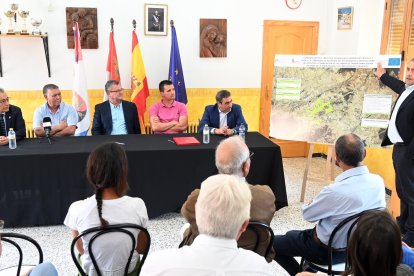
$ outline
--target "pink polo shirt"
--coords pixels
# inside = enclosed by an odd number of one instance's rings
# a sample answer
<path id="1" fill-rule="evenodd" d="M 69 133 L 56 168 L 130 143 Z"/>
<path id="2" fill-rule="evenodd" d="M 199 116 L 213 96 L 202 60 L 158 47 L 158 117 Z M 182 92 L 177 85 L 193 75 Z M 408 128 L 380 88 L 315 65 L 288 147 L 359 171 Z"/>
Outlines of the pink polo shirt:
<path id="1" fill-rule="evenodd" d="M 162 101 L 160 101 L 150 107 L 150 117 L 158 117 L 160 121 L 162 123 L 174 121 L 179 121 L 180 116 L 188 116 L 186 105 L 180 102 L 174 101 L 170 108 L 164 105 Z M 168 130 L 164 132 L 154 132 L 157 134 L 171 134 L 178 133 L 180 132 Z"/>

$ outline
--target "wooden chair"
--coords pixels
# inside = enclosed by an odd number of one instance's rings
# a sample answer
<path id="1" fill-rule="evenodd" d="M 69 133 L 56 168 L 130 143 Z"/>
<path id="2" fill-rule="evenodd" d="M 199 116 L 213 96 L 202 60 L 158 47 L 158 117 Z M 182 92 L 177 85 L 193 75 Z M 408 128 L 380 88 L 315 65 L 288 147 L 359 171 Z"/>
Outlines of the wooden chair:
<path id="1" fill-rule="evenodd" d="M 128 275 L 128 271 L 132 256 L 136 247 L 136 238 L 131 232 L 125 229 L 137 229 L 144 233 L 146 240 L 145 248 L 141 258 L 140 258 L 138 266 L 138 272 L 137 274 L 138 276 L 149 252 L 151 240 L 148 230 L 141 226 L 134 224 L 126 223 L 124 224 L 119 224 L 109 225 L 105 227 L 96 227 L 90 228 L 84 231 L 73 239 L 71 246 L 71 255 L 74 262 L 78 270 L 80 275 L 85 276 L 87 275 L 83 268 L 79 262 L 76 254 L 75 253 L 75 246 L 77 241 L 82 237 L 88 234 L 93 234 L 89 242 L 89 254 L 90 258 L 98 276 L 102 275 L 93 252 L 93 246 L 96 239 L 101 236 L 108 233 L 112 233 L 116 232 L 125 234 L 130 237 L 132 245 L 128 260 L 124 260 L 126 261 L 125 271 L 124 276 Z"/>
<path id="2" fill-rule="evenodd" d="M 29 242 L 35 246 L 38 252 L 39 257 L 39 261 L 38 264 L 41 264 L 43 261 L 43 253 L 41 248 L 39 244 L 32 238 L 28 236 L 22 234 L 14 233 L 2 233 L 1 236 L 1 241 L 4 242 L 8 243 L 16 247 L 17 251 L 18 249 L 19 258 L 16 275 L 19 276 L 21 271 L 23 259 L 23 251 L 19 245 L 15 240 L 18 239 L 24 240 Z M 8 269 L 12 267 L 8 267 L 7 269 Z"/>

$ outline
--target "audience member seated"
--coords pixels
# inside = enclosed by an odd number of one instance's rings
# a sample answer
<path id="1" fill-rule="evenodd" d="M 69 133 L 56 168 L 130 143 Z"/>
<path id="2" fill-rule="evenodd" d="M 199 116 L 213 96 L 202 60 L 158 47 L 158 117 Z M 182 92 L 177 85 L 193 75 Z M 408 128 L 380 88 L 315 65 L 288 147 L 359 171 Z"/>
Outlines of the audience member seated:
<path id="1" fill-rule="evenodd" d="M 142 275 L 220 275 L 274 275 L 271 267 L 264 258 L 253 252 L 237 247 L 236 241 L 245 230 L 249 222 L 251 193 L 249 188 L 240 177 L 227 175 L 216 175 L 208 178 L 202 183 L 196 206 L 196 213 L 197 225 L 200 232 L 191 246 L 185 246 L 179 249 L 171 249 L 153 252 L 147 259 L 143 266 Z"/>
<path id="2" fill-rule="evenodd" d="M 115 80 L 109 80 L 105 85 L 105 91 L 108 97 L 108 100 L 102 103 L 95 105 L 95 109 L 92 127 L 92 135 L 111 135 L 134 134 L 141 134 L 138 118 L 138 113 L 136 105 L 131 102 L 123 100 L 123 90 L 120 83 Z"/>
<path id="3" fill-rule="evenodd" d="M 220 174 L 235 175 L 241 179 L 241 184 L 249 187 L 252 194 L 252 198 L 250 214 L 251 220 L 265 223 L 269 225 L 275 213 L 275 197 L 269 186 L 265 185 L 247 185 L 245 178 L 249 172 L 251 162 L 248 148 L 243 139 L 237 136 L 234 136 L 221 141 L 216 150 L 215 159 L 217 169 Z M 196 217 L 195 206 L 199 196 L 200 190 L 196 188 L 188 197 L 181 210 L 182 215 L 185 217 L 189 224 L 189 228 L 184 232 L 184 236 L 182 244 L 186 245 L 190 245 L 198 235 L 199 231 L 197 226 Z M 254 238 L 250 235 L 243 235 L 238 242 L 239 246 L 246 249 L 252 249 Z M 267 243 L 265 242 L 258 246 L 266 248 Z M 273 258 L 274 251 L 270 254 Z"/>
<path id="4" fill-rule="evenodd" d="M 159 83 L 159 90 L 161 94 L 161 101 L 155 104 L 150 107 L 150 122 L 152 130 L 155 134 L 170 134 L 181 133 L 187 129 L 188 123 L 188 115 L 186 105 L 180 102 L 175 101 L 175 90 L 174 86 L 172 82 L 168 80 L 164 80 Z"/>
<path id="5" fill-rule="evenodd" d="M 146 207 L 142 199 L 138 198 L 133 198 L 125 195 L 128 189 L 127 177 L 128 175 L 128 164 L 126 154 L 122 147 L 114 143 L 107 143 L 95 149 L 89 156 L 86 167 L 87 180 L 91 183 L 95 190 L 95 195 L 86 199 L 72 203 L 64 222 L 71 230 L 72 236 L 75 237 L 80 233 L 89 228 L 99 226 L 104 227 L 109 224 L 130 223 L 136 224 L 147 227 L 148 217 Z M 110 233 L 114 238 L 109 238 L 105 235 L 105 242 L 99 241 L 94 246 L 94 254 L 103 275 L 123 275 L 125 267 L 124 266 L 129 255 L 129 251 L 131 242 L 130 238 L 120 233 Z M 88 235 L 81 238 L 75 246 L 80 253 L 83 266 L 89 275 L 93 275 L 95 271 L 88 252 L 88 245 L 90 237 L 92 236 Z M 139 260 L 139 253 L 141 253 L 144 246 L 138 230 L 130 229 L 138 239 L 137 248 L 133 255 L 129 269 L 129 275 L 136 275 L 136 271 Z"/>
<path id="6" fill-rule="evenodd" d="M 16 134 L 16 140 L 18 141 L 24 139 L 26 136 L 26 131 L 25 122 L 23 118 L 21 110 L 19 107 L 9 104 L 9 99 L 4 89 L 0 88 L 0 145 L 8 145 L 8 131 L 12 127 Z"/>
<path id="7" fill-rule="evenodd" d="M 296 275 L 300 270 L 300 266 L 294 257 L 303 257 L 312 262 L 324 265 L 328 263 L 328 249 L 327 244 L 332 231 L 343 219 L 369 209 L 385 207 L 385 190 L 384 183 L 381 177 L 377 175 L 370 174 L 367 167 L 363 166 L 362 162 L 366 155 L 366 152 L 363 141 L 356 134 L 347 134 L 338 138 L 335 145 L 336 156 L 336 161 L 343 172 L 336 178 L 334 183 L 323 188 L 321 192 L 314 198 L 312 202 L 302 207 L 304 219 L 310 222 L 317 222 L 316 228 L 311 229 L 290 231 L 283 235 L 275 236 L 274 247 L 276 253 L 275 260 L 291 275 Z M 337 233 L 337 237 L 333 242 L 333 247 L 337 249 L 346 248 L 346 242 L 348 227 L 344 227 L 341 231 Z M 333 257 L 334 263 L 345 261 L 345 254 L 342 252 L 334 252 Z"/>
<path id="8" fill-rule="evenodd" d="M 370 275 L 393 276 L 414 275 L 414 271 L 403 262 L 400 264 L 403 253 L 401 248 L 401 234 L 398 226 L 394 218 L 386 211 L 373 210 L 366 213 L 360 218 L 356 229 L 352 235 L 349 242 L 347 254 L 347 258 L 349 267 L 342 275 L 364 276 Z M 297 273 L 297 276 L 313 276 L 318 274 L 307 272 Z"/>
<path id="9" fill-rule="evenodd" d="M 53 136 L 67 136 L 74 135 L 77 127 L 78 120 L 78 116 L 76 111 L 71 105 L 65 104 L 62 100 L 61 92 L 58 86 L 54 84 L 48 84 L 43 87 L 43 95 L 46 100 L 46 103 L 35 110 L 33 120 L 33 128 L 35 133 L 37 137 L 45 137 L 45 132 L 43 126 L 43 119 L 48 116 L 51 120 L 51 126 L 52 124 L 50 135 Z"/>
<path id="10" fill-rule="evenodd" d="M 246 122 L 243 116 L 241 106 L 236 104 L 232 103 L 231 93 L 226 90 L 222 90 L 216 93 L 216 104 L 206 106 L 203 116 L 199 124 L 198 132 L 202 133 L 205 125 L 209 126 L 211 134 L 215 134 L 229 136 L 233 135 L 238 133 L 239 126 L 244 123 L 246 133 L 248 127 Z"/>

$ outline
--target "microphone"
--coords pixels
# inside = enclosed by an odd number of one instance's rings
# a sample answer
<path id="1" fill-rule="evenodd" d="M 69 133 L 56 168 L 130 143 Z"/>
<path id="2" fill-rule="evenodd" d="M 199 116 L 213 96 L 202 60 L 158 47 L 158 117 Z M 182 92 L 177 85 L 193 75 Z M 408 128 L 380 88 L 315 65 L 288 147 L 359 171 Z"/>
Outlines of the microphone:
<path id="1" fill-rule="evenodd" d="M 50 117 L 45 117 L 43 118 L 43 122 L 42 126 L 43 126 L 46 137 L 50 138 L 51 126 L 52 128 L 51 119 Z"/>

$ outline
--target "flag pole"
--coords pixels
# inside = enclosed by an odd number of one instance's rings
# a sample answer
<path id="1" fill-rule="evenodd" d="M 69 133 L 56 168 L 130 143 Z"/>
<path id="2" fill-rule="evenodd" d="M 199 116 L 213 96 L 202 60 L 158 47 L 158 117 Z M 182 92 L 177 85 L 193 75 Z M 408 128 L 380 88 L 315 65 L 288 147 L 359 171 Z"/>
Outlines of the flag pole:
<path id="1" fill-rule="evenodd" d="M 110 18 L 111 32 L 114 32 L 114 19 L 112 18 Z"/>

